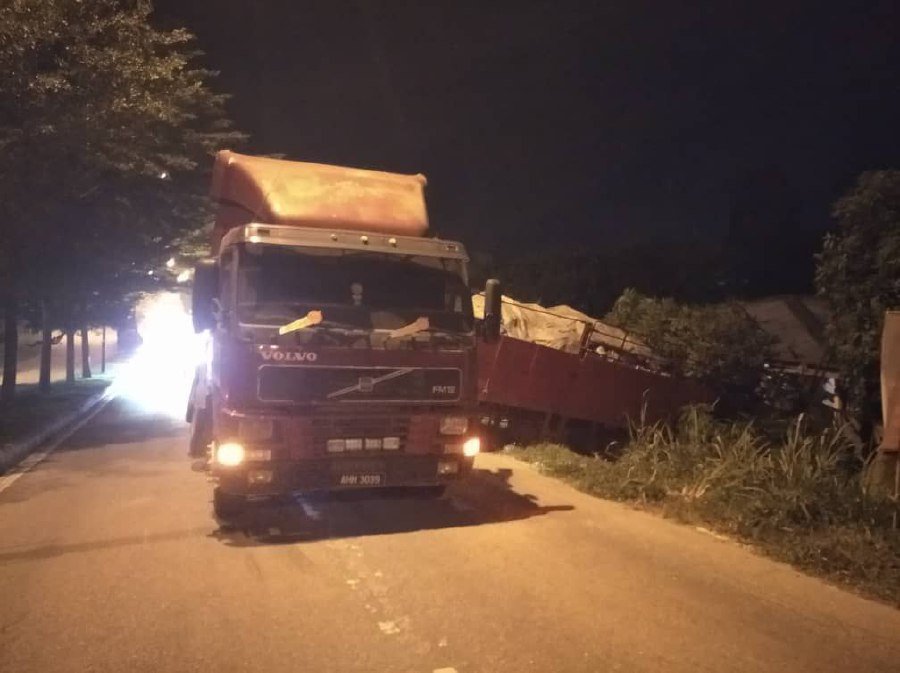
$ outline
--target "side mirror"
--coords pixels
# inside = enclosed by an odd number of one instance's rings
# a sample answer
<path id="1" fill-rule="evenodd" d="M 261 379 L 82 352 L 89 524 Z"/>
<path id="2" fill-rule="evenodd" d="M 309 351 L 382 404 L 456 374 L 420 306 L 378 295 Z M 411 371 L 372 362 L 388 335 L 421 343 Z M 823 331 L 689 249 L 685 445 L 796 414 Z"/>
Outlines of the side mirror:
<path id="1" fill-rule="evenodd" d="M 216 322 L 213 307 L 213 303 L 217 296 L 218 278 L 218 265 L 216 259 L 202 259 L 195 265 L 192 295 L 192 315 L 194 330 L 198 333 L 215 328 Z"/>
<path id="2" fill-rule="evenodd" d="M 502 293 L 500 281 L 496 279 L 490 279 L 486 282 L 485 289 L 484 318 L 483 321 L 483 338 L 485 342 L 490 343 L 496 342 L 500 338 Z"/>

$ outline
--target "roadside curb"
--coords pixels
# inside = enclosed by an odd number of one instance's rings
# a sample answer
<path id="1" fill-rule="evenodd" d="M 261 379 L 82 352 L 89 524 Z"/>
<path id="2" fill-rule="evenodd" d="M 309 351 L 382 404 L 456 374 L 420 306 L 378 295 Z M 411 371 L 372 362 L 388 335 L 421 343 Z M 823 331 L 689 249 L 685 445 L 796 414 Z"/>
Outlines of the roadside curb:
<path id="1" fill-rule="evenodd" d="M 98 393 L 87 400 L 77 409 L 57 419 L 38 432 L 22 440 L 0 446 L 0 477 L 14 468 L 30 454 L 59 435 L 63 434 L 73 426 L 83 419 L 89 416 L 100 407 L 111 400 L 115 396 L 109 392 L 109 385 L 102 392 Z"/>

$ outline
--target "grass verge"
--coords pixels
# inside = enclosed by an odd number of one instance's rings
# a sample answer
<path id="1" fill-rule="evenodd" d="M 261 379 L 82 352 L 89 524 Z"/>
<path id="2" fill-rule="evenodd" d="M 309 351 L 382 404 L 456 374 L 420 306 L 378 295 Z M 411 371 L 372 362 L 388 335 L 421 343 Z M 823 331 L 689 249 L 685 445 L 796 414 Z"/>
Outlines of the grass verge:
<path id="1" fill-rule="evenodd" d="M 91 397 L 103 391 L 110 382 L 109 378 L 81 379 L 71 384 L 55 383 L 48 394 L 40 394 L 36 385 L 20 385 L 16 397 L 11 403 L 0 404 L 0 450 L 5 445 L 23 440 L 60 418 L 75 411 Z"/>
<path id="2" fill-rule="evenodd" d="M 851 447 L 837 428 L 821 432 L 808 432 L 802 417 L 794 421 L 781 441 L 771 441 L 750 423 L 727 423 L 714 420 L 706 407 L 690 407 L 675 426 L 659 423 L 633 425 L 628 445 L 616 459 L 580 455 L 561 445 L 544 444 L 506 449 L 509 454 L 536 465 L 544 473 L 564 479 L 581 490 L 600 497 L 642 505 L 684 522 L 700 524 L 754 545 L 771 556 L 900 607 L 900 533 L 893 527 L 899 504 L 889 498 L 865 490 Z"/>

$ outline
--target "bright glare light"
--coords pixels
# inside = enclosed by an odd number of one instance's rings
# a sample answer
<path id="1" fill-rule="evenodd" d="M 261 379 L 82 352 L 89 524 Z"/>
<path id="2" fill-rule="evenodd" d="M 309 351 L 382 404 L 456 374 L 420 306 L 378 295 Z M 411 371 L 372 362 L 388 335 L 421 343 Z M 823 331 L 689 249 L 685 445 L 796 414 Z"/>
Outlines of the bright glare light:
<path id="1" fill-rule="evenodd" d="M 174 257 L 170 258 L 166 261 L 166 267 L 170 269 L 174 267 L 176 262 L 174 258 Z"/>
<path id="2" fill-rule="evenodd" d="M 480 437 L 472 437 L 465 442 L 463 446 L 463 454 L 468 457 L 473 457 L 477 455 L 480 451 Z"/>
<path id="3" fill-rule="evenodd" d="M 234 442 L 228 442 L 218 446 L 216 450 L 216 461 L 223 466 L 234 467 L 239 465 L 245 460 L 245 451 L 243 446 Z"/>
<path id="4" fill-rule="evenodd" d="M 185 270 L 180 272 L 176 278 L 177 283 L 182 283 L 186 282 L 191 279 L 192 274 L 191 270 Z"/>
<path id="5" fill-rule="evenodd" d="M 137 328 L 143 342 L 129 362 L 124 365 L 117 376 L 114 391 L 120 396 L 136 403 L 148 412 L 169 415 L 175 418 L 184 417 L 191 386 L 197 367 L 204 362 L 206 347 L 205 337 L 194 333 L 191 317 L 186 306 L 187 296 L 174 292 L 165 292 L 147 296 L 136 307 Z"/>

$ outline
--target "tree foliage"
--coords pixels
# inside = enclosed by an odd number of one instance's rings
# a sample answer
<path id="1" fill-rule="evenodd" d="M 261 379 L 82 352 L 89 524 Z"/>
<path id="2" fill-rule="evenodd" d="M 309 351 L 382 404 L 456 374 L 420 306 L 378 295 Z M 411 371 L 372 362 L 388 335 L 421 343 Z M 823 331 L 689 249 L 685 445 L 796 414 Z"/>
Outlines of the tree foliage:
<path id="1" fill-rule="evenodd" d="M 880 340 L 885 311 L 900 307 L 900 170 L 863 172 L 852 189 L 835 204 L 833 215 L 837 223 L 837 230 L 826 236 L 822 250 L 817 259 L 816 282 L 818 292 L 829 303 L 831 316 L 826 332 L 832 361 L 841 374 L 851 411 L 858 417 L 865 433 L 880 416 L 879 363 Z"/>
<path id="2" fill-rule="evenodd" d="M 75 311 L 103 313 L 97 305 L 107 300 L 115 306 L 131 294 L 157 284 L 153 272 L 168 257 L 181 236 L 202 224 L 206 216 L 206 171 L 215 150 L 242 141 L 224 112 L 226 97 L 213 91 L 207 82 L 216 74 L 195 65 L 197 55 L 191 34 L 184 30 L 159 30 L 152 25 L 150 0 L 9 0 L 0 7 L 0 272 L 6 291 L 34 304 L 47 303 L 54 307 L 57 322 L 67 322 Z"/>
<path id="3" fill-rule="evenodd" d="M 606 318 L 610 322 L 638 336 L 663 360 L 674 373 L 702 379 L 723 394 L 752 393 L 758 385 L 766 363 L 772 356 L 772 340 L 738 304 L 692 305 L 679 303 L 671 299 L 659 299 L 646 296 L 630 288 L 622 294 Z"/>
<path id="4" fill-rule="evenodd" d="M 140 0 L 13 0 L 0 11 L 0 172 L 10 203 L 4 225 L 31 233 L 17 239 L 16 252 L 21 259 L 23 240 L 35 243 L 23 258 L 67 271 L 67 260 L 90 264 L 117 259 L 120 267 L 152 264 L 151 253 L 165 254 L 164 247 L 189 227 L 196 227 L 204 205 L 197 169 L 207 165 L 214 150 L 241 139 L 226 119 L 223 96 L 215 93 L 205 83 L 213 73 L 193 65 L 192 36 L 184 30 L 160 31 L 150 25 L 151 3 Z M 56 254 L 59 265 L 47 264 Z M 81 267 L 71 276 L 81 276 Z"/>

